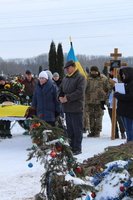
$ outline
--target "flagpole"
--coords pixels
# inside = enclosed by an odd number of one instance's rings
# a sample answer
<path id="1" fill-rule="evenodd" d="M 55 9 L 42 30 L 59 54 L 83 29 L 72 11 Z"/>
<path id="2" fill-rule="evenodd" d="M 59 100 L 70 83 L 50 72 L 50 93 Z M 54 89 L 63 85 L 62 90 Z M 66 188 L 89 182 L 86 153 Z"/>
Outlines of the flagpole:
<path id="1" fill-rule="evenodd" d="M 71 47 L 72 47 L 72 40 L 70 35 L 69 39 Z"/>

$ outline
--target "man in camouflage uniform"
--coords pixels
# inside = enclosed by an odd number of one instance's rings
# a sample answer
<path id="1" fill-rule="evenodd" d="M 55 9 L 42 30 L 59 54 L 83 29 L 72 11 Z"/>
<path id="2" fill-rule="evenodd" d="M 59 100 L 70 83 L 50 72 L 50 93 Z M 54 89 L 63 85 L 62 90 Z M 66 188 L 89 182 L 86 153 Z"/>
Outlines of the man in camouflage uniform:
<path id="1" fill-rule="evenodd" d="M 86 95 L 86 107 L 89 115 L 90 125 L 90 132 L 88 136 L 89 137 L 99 137 L 102 130 L 102 122 L 104 111 L 104 105 L 108 97 L 108 94 L 110 89 L 110 85 L 108 80 L 107 77 L 102 74 L 101 75 L 97 66 L 92 66 L 90 70 L 90 75 L 87 82 Z"/>

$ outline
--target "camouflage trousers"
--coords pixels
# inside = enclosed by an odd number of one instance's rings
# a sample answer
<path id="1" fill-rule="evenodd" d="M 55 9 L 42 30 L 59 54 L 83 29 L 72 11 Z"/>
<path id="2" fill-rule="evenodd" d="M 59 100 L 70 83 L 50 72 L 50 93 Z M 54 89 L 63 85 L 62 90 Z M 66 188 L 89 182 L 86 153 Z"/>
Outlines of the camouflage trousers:
<path id="1" fill-rule="evenodd" d="M 101 104 L 88 104 L 87 106 L 88 116 L 89 114 L 90 130 L 90 135 L 96 137 L 94 136 L 99 136 L 101 131 L 102 131 L 102 121 L 104 112 L 101 107 Z"/>
<path id="2" fill-rule="evenodd" d="M 89 114 L 87 109 L 86 106 L 85 106 L 83 114 L 83 126 L 85 131 L 88 131 L 86 130 L 90 131 L 90 125 Z"/>

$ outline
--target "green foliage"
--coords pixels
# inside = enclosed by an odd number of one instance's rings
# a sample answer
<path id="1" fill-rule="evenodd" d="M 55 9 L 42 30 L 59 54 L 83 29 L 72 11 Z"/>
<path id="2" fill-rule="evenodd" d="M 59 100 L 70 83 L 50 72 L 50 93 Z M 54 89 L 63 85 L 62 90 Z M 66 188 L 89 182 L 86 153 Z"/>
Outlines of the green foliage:
<path id="1" fill-rule="evenodd" d="M 61 78 L 63 78 L 64 72 L 64 67 L 63 69 L 64 63 L 64 57 L 63 52 L 62 45 L 63 44 L 59 43 L 57 49 L 57 67 L 56 72 L 58 72 Z"/>
<path id="2" fill-rule="evenodd" d="M 126 161 L 131 159 L 133 154 L 133 142 L 127 142 L 129 143 L 118 145 L 120 146 L 115 146 L 106 148 L 104 153 L 103 153 L 96 155 L 95 156 L 84 161 L 82 166 L 84 169 L 86 175 L 88 175 L 92 176 L 101 171 L 101 169 L 105 168 L 105 164 L 106 164 L 113 161 L 120 160 L 124 160 Z M 128 172 L 133 176 L 133 164 L 132 162 L 129 166 Z"/>
<path id="3" fill-rule="evenodd" d="M 49 55 L 49 69 L 52 73 L 57 72 L 58 72 L 61 77 L 63 77 L 64 73 L 64 68 L 63 70 L 64 62 L 64 57 L 63 52 L 62 45 L 63 44 L 59 43 L 57 49 L 57 53 L 56 50 L 56 46 L 54 42 L 52 41 L 50 46 Z"/>
<path id="4" fill-rule="evenodd" d="M 45 199 L 46 195 L 48 200 L 61 200 L 59 199 L 68 200 L 72 200 L 79 196 L 80 195 L 82 190 L 80 185 L 76 185 L 71 181 L 66 181 L 65 178 L 66 174 L 69 174 L 75 177 L 79 177 L 84 176 L 83 168 L 81 170 L 80 165 L 73 156 L 73 154 L 69 145 L 69 141 L 65 135 L 63 130 L 57 127 L 53 127 L 48 124 L 44 121 L 36 118 L 33 118 L 30 123 L 30 132 L 33 144 L 33 146 L 29 149 L 28 150 L 30 151 L 28 159 L 29 160 L 35 157 L 43 164 L 44 168 L 44 174 L 43 172 L 40 182 L 41 180 L 41 192 L 36 197 L 37 200 L 40 199 Z"/>
<path id="5" fill-rule="evenodd" d="M 28 161 L 34 157 L 42 163 L 44 167 L 44 172 L 41 178 L 41 189 L 40 193 L 36 196 L 35 200 L 61 200 L 59 199 L 68 200 L 73 200 L 79 197 L 83 198 L 82 197 L 82 193 L 90 191 L 94 192 L 98 192 L 94 185 L 89 185 L 88 178 L 86 178 L 90 176 L 92 177 L 103 172 L 106 167 L 107 163 L 117 160 L 131 160 L 133 153 L 133 142 L 131 142 L 117 146 L 112 147 L 108 147 L 104 152 L 86 160 L 82 164 L 77 162 L 76 158 L 73 155 L 67 138 L 64 134 L 63 130 L 57 127 L 52 127 L 44 121 L 36 118 L 33 118 L 31 121 L 30 131 L 33 142 L 33 146 L 29 149 L 30 151 Z M 132 178 L 133 174 L 133 162 L 130 162 L 128 166 L 128 171 Z M 75 177 L 79 177 L 83 181 L 86 181 L 81 185 L 80 183 L 76 185 L 73 181 Z M 71 180 L 67 181 L 65 180 L 66 175 L 72 177 L 72 182 Z M 115 168 L 111 171 L 115 170 L 115 173 L 122 173 L 121 169 L 115 169 Z"/>
<path id="6" fill-rule="evenodd" d="M 50 46 L 49 55 L 49 70 L 53 73 L 54 73 L 57 65 L 56 49 L 55 43 L 52 41 Z"/>

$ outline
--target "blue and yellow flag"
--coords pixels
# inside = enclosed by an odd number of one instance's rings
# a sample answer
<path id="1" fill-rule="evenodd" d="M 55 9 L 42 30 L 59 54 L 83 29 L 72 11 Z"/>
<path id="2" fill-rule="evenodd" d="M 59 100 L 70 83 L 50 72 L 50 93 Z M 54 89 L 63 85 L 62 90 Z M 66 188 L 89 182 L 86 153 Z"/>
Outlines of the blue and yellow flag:
<path id="1" fill-rule="evenodd" d="M 67 56 L 67 61 L 73 60 L 75 62 L 76 66 L 76 67 L 82 75 L 86 78 L 87 78 L 87 74 L 83 67 L 82 67 L 80 63 L 75 55 L 73 47 L 72 42 L 70 42 L 71 46 Z"/>

